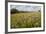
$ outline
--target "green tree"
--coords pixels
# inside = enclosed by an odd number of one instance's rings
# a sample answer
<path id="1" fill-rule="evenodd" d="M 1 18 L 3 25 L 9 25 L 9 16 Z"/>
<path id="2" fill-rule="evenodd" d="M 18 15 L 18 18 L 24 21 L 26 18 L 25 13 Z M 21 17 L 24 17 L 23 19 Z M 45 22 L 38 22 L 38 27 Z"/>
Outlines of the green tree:
<path id="1" fill-rule="evenodd" d="M 12 14 L 20 12 L 16 9 L 11 9 L 11 14 Z"/>

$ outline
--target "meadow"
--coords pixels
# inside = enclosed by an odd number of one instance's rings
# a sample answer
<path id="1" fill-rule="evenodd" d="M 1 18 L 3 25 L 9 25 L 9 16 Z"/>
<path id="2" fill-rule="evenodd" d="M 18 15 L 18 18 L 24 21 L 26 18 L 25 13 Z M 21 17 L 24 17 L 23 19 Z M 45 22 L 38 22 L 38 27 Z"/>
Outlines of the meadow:
<path id="1" fill-rule="evenodd" d="M 11 14 L 11 26 L 10 24 L 11 28 L 34 28 L 41 27 L 41 13 L 39 12 L 31 12 L 29 13 L 17 13 Z"/>

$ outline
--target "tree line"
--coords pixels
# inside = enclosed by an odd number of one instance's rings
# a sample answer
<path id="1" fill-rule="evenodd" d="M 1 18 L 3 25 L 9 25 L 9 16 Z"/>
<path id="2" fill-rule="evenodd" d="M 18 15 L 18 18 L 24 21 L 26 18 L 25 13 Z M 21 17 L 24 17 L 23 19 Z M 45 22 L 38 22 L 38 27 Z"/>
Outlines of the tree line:
<path id="1" fill-rule="evenodd" d="M 18 13 L 28 13 L 30 11 L 20 11 L 16 9 L 11 9 L 11 14 Z M 32 12 L 31 10 L 30 12 Z M 39 11 L 40 13 L 40 10 Z"/>

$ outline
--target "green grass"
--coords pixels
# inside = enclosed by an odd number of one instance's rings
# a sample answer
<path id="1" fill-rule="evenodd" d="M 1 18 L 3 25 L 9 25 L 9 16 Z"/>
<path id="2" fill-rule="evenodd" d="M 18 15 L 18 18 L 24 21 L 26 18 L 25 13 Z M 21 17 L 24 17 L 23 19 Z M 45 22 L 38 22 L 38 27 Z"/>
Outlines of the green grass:
<path id="1" fill-rule="evenodd" d="M 31 12 L 29 13 L 21 13 L 11 14 L 11 26 L 10 24 L 11 28 L 32 28 L 41 27 L 41 16 L 40 12 Z"/>

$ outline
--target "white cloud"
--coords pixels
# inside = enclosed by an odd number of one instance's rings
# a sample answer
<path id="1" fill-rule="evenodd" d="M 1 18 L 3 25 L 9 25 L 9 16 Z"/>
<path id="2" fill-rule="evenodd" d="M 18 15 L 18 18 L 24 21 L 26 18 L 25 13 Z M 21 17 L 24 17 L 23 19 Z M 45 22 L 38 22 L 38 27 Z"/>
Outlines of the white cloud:
<path id="1" fill-rule="evenodd" d="M 36 6 L 24 5 L 11 5 L 11 10 L 13 8 L 18 10 L 21 11 L 35 11 L 40 10 L 41 7 L 40 6 Z"/>

